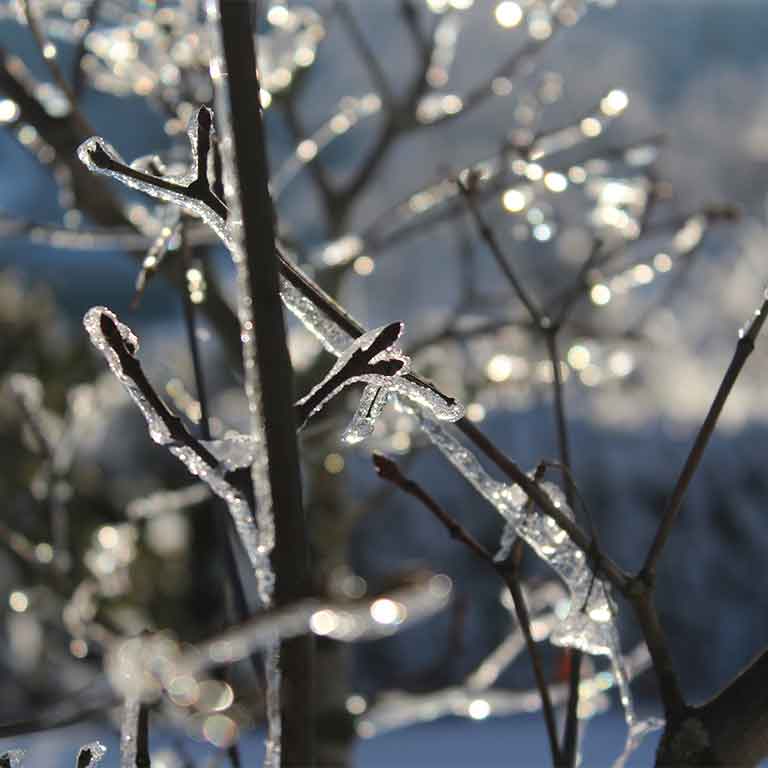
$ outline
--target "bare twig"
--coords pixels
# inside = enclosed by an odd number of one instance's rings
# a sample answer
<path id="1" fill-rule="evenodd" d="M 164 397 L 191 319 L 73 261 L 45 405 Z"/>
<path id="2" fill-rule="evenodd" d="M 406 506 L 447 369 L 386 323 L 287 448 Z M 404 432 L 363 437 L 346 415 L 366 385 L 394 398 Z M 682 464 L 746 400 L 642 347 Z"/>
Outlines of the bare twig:
<path id="1" fill-rule="evenodd" d="M 470 177 L 465 180 L 457 179 L 457 184 L 470 211 L 479 233 L 489 249 L 498 266 L 512 287 L 515 293 L 528 312 L 535 325 L 542 327 L 543 316 L 540 310 L 515 273 L 504 254 L 493 229 L 488 225 L 481 213 L 474 197 L 475 180 Z"/>
<path id="2" fill-rule="evenodd" d="M 274 213 L 268 187 L 269 176 L 260 101 L 252 19 L 249 4 L 219 1 L 224 56 L 227 68 L 235 161 L 237 165 L 245 257 L 248 263 L 247 293 L 252 315 L 262 403 L 269 480 L 275 513 L 275 549 L 272 556 L 276 577 L 276 603 L 284 605 L 308 596 L 311 591 L 306 521 L 302 507 L 301 482 L 293 405 L 293 374 L 288 351 L 278 283 L 278 261 L 275 255 Z M 281 766 L 310 766 L 314 765 L 313 678 L 313 642 L 311 636 L 286 641 L 281 644 L 281 665 L 286 685 L 286 702 L 282 708 Z"/>
<path id="3" fill-rule="evenodd" d="M 524 635 L 540 696 L 547 729 L 553 764 L 558 765 L 562 759 L 558 745 L 554 712 L 540 657 L 530 629 L 530 617 L 518 577 L 518 570 L 522 551 L 521 546 L 516 546 L 512 558 L 511 569 L 496 562 L 492 554 L 481 544 L 451 515 L 429 494 L 417 483 L 404 475 L 395 462 L 379 453 L 374 453 L 372 458 L 377 472 L 381 477 L 415 498 L 435 516 L 453 538 L 465 545 L 476 556 L 483 560 L 493 568 L 504 582 L 509 590 L 514 603 L 519 623 Z"/>
<path id="4" fill-rule="evenodd" d="M 41 55 L 55 83 L 65 96 L 69 104 L 73 119 L 84 133 L 94 133 L 88 121 L 79 109 L 77 97 L 70 84 L 65 77 L 59 65 L 55 46 L 47 39 L 36 13 L 32 6 L 32 0 L 20 0 L 29 27 Z"/>
<path id="5" fill-rule="evenodd" d="M 136 768 L 151 768 L 151 762 L 149 748 L 149 705 L 143 702 L 139 708 L 137 727 L 136 750 L 135 764 Z"/>
<path id="6" fill-rule="evenodd" d="M 394 107 L 394 100 L 390 86 L 385 73 L 378 59 L 368 43 L 359 25 L 346 0 L 336 0 L 335 9 L 343 23 L 346 31 L 364 64 L 374 86 L 385 105 L 390 107 Z"/>
<path id="7" fill-rule="evenodd" d="M 741 332 L 734 354 L 707 415 L 699 431 L 670 498 L 653 542 L 646 557 L 640 576 L 647 584 L 652 585 L 655 578 L 656 566 L 681 509 L 686 492 L 703 456 L 705 450 L 730 393 L 741 371 L 754 348 L 756 340 L 764 324 L 768 310 L 768 294 L 746 329 Z"/>

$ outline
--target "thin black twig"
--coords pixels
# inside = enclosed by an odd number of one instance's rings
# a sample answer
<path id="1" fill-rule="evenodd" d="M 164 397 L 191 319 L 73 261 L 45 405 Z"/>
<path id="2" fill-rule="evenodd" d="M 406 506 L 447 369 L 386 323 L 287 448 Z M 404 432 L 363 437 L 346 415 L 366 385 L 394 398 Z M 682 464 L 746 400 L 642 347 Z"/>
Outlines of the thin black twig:
<path id="1" fill-rule="evenodd" d="M 474 196 L 476 187 L 476 177 L 470 175 L 465 179 L 457 179 L 457 184 L 470 212 L 481 237 L 486 244 L 498 266 L 509 283 L 518 298 L 526 309 L 535 325 L 541 328 L 544 318 L 542 312 L 529 294 L 512 268 L 504 254 L 493 229 L 487 223 L 481 213 Z"/>
<path id="2" fill-rule="evenodd" d="M 65 77 L 59 65 L 55 46 L 47 39 L 36 13 L 32 6 L 32 0 L 20 0 L 30 30 L 41 55 L 56 85 L 62 92 L 69 103 L 73 119 L 77 122 L 81 130 L 85 133 L 93 133 L 88 121 L 79 109 L 77 98 L 70 84 Z"/>
<path id="3" fill-rule="evenodd" d="M 521 543 L 515 546 L 510 568 L 495 561 L 493 555 L 479 542 L 449 513 L 429 494 L 417 483 L 403 474 L 396 463 L 380 453 L 374 453 L 372 458 L 377 472 L 381 478 L 391 483 L 416 499 L 435 516 L 453 538 L 460 542 L 494 569 L 508 588 L 514 603 L 520 626 L 523 632 L 541 699 L 552 757 L 554 765 L 559 765 L 561 758 L 557 738 L 554 712 L 539 653 L 530 629 L 530 617 L 518 577 L 520 561 L 522 554 Z"/>
<path id="4" fill-rule="evenodd" d="M 390 107 L 394 107 L 394 99 L 388 80 L 380 62 L 368 43 L 359 25 L 346 0 L 336 0 L 335 5 L 336 12 L 343 23 L 349 37 L 356 49 L 366 68 L 374 86 L 385 105 Z"/>
<path id="5" fill-rule="evenodd" d="M 681 509 L 686 492 L 697 470 L 709 441 L 732 389 L 735 384 L 742 369 L 754 349 L 756 340 L 763 327 L 768 311 L 768 293 L 746 329 L 741 333 L 731 361 L 724 375 L 713 402 L 699 431 L 664 511 L 660 525 L 646 557 L 640 576 L 650 586 L 654 582 L 657 564 Z"/>
<path id="6" fill-rule="evenodd" d="M 149 747 L 149 705 L 145 703 L 141 703 L 139 709 L 137 726 L 136 751 L 135 764 L 136 768 L 151 768 L 151 761 Z"/>
<path id="7" fill-rule="evenodd" d="M 270 490 L 274 511 L 276 545 L 271 556 L 276 576 L 275 601 L 279 607 L 308 596 L 312 592 L 306 519 L 302 505 L 301 483 L 293 398 L 293 372 L 288 350 L 278 279 L 279 263 L 276 253 L 274 211 L 268 185 L 269 179 L 265 132 L 260 105 L 260 93 L 254 44 L 254 27 L 249 4 L 219 0 L 221 38 L 227 73 L 234 156 L 238 181 L 244 252 L 247 265 L 247 296 L 253 327 Z M 282 705 L 281 765 L 311 768 L 315 761 L 315 734 L 313 680 L 314 642 L 310 636 L 283 641 L 280 646 L 281 666 L 287 705 Z"/>

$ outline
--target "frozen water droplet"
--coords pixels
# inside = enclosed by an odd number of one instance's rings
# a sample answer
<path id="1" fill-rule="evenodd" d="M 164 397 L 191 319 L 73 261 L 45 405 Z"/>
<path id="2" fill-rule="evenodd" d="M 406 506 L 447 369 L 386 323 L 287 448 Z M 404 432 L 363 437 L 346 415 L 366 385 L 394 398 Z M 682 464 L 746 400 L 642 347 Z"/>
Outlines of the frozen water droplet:
<path id="1" fill-rule="evenodd" d="M 342 441 L 351 445 L 358 443 L 373 434 L 376 422 L 384 409 L 389 399 L 388 391 L 375 385 L 367 385 L 364 390 L 363 395 L 353 418 L 342 434 Z"/>

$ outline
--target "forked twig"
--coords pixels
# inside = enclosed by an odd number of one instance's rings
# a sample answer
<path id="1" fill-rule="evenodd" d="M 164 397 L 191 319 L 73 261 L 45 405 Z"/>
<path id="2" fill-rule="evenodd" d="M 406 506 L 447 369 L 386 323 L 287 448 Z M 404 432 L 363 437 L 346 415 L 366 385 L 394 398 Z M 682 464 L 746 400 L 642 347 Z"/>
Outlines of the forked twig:
<path id="1" fill-rule="evenodd" d="M 562 759 L 558 744 L 554 711 L 540 656 L 530 628 L 530 617 L 518 577 L 522 540 L 518 540 L 511 557 L 511 568 L 496 562 L 492 554 L 479 542 L 449 513 L 429 494 L 417 483 L 403 474 L 396 463 L 380 453 L 374 453 L 372 458 L 377 472 L 381 478 L 391 483 L 416 499 L 433 514 L 453 538 L 460 542 L 481 559 L 493 568 L 506 585 L 513 600 L 519 623 L 524 635 L 538 689 L 540 693 L 551 753 L 554 765 L 558 765 Z"/>

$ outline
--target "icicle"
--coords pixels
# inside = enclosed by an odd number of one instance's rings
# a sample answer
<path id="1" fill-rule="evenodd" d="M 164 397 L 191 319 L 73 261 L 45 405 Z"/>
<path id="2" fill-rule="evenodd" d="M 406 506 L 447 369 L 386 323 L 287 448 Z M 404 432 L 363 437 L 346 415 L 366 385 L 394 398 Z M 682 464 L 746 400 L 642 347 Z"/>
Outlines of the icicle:
<path id="1" fill-rule="evenodd" d="M 618 689 L 620 699 L 623 709 L 627 732 L 624 748 L 620 756 L 614 762 L 611 768 L 623 768 L 631 755 L 640 745 L 645 736 L 663 727 L 665 720 L 654 717 L 638 720 L 630 689 L 630 676 L 627 664 L 621 654 L 618 633 L 613 626 L 614 643 L 611 649 L 610 657 L 614 680 Z"/>
<path id="2" fill-rule="evenodd" d="M 121 757 L 120 764 L 120 768 L 135 768 L 136 764 L 138 725 L 140 706 L 139 698 L 134 696 L 124 700 L 121 717 L 120 740 Z"/>
<path id="3" fill-rule="evenodd" d="M 373 434 L 376 422 L 389 400 L 389 394 L 387 389 L 371 384 L 366 386 L 357 409 L 353 418 L 342 434 L 342 441 L 351 445 L 356 444 Z"/>

